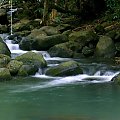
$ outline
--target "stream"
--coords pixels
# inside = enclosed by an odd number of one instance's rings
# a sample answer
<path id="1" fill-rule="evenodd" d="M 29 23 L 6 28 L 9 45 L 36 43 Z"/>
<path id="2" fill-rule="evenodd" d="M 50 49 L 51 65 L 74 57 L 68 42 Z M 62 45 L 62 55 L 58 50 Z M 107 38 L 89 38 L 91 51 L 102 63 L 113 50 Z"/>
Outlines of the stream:
<path id="1" fill-rule="evenodd" d="M 120 120 L 120 115 L 119 113 L 120 109 L 119 104 L 120 106 L 120 86 L 113 83 L 111 79 L 120 72 L 120 67 L 113 64 L 111 60 L 106 60 L 84 59 L 73 59 L 76 61 L 80 62 L 83 69 L 84 74 L 80 74 L 75 76 L 61 77 L 53 77 L 47 76 L 39 69 L 36 75 L 23 78 L 19 77 L 13 80 L 4 82 L 0 82 L 0 120 Z M 62 62 L 71 60 L 71 58 L 66 58 L 52 57 L 45 51 L 35 51 L 33 52 L 41 53 L 44 57 L 48 64 L 48 67 L 56 66 Z M 5 41 L 10 49 L 12 54 L 12 59 L 19 55 L 28 52 L 20 50 L 18 44 L 12 44 L 11 40 L 5 39 Z M 2 34 L 4 35 L 0 35 L 2 38 L 6 38 L 6 35 Z"/>

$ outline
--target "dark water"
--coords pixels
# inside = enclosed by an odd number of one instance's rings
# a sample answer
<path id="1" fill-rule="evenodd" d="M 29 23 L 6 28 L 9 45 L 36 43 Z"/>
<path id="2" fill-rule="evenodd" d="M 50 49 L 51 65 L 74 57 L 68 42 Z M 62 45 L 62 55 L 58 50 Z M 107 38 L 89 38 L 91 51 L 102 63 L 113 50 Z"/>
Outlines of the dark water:
<path id="1" fill-rule="evenodd" d="M 36 85 L 41 85 L 44 83 L 52 81 L 50 80 L 45 80 L 47 82 L 44 82 L 44 80 L 40 80 L 39 78 L 16 78 L 20 80 L 9 81 L 4 83 L 0 83 L 0 120 L 120 120 L 120 86 L 115 85 L 111 82 L 107 83 L 91 84 L 82 84 L 78 82 L 77 82 L 73 84 L 44 88 L 40 88 L 35 90 L 34 89 Z M 24 89 L 26 88 L 31 88 L 28 90 Z M 34 86 L 33 88 L 30 86 Z"/>

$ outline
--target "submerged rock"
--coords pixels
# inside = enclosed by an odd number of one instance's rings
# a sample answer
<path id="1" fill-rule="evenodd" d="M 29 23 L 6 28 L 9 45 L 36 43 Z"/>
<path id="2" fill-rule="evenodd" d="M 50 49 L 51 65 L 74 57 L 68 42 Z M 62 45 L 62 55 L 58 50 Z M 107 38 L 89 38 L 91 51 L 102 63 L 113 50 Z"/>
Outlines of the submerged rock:
<path id="1" fill-rule="evenodd" d="M 39 67 L 43 68 L 47 66 L 47 64 L 45 60 L 42 55 L 43 54 L 40 54 L 33 52 L 30 51 L 26 53 L 16 57 L 15 60 L 21 61 L 24 63 L 22 64 L 29 65 L 33 65 L 37 67 L 38 69 Z"/>
<path id="2" fill-rule="evenodd" d="M 46 72 L 46 75 L 53 76 L 69 76 L 73 75 L 82 74 L 83 73 L 83 69 L 82 71 L 80 64 L 78 62 L 74 61 L 70 61 L 62 63 L 57 66 L 49 68 Z"/>
<path id="3" fill-rule="evenodd" d="M 0 81 L 6 80 L 10 80 L 12 78 L 10 73 L 9 69 L 5 68 L 0 68 Z"/>

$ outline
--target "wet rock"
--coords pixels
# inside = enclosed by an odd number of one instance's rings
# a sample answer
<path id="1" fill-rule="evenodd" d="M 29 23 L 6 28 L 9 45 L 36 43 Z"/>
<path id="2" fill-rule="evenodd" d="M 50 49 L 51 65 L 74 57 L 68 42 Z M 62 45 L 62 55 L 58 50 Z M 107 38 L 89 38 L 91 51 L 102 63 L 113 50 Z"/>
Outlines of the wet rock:
<path id="1" fill-rule="evenodd" d="M 111 79 L 113 80 L 111 81 L 115 81 L 113 82 L 120 84 L 120 73 Z"/>
<path id="2" fill-rule="evenodd" d="M 110 58 L 115 56 L 115 50 L 116 52 L 115 46 L 113 41 L 110 37 L 106 36 L 101 36 L 96 46 L 95 52 L 95 56 L 98 57 Z"/>
<path id="3" fill-rule="evenodd" d="M 0 81 L 7 80 L 11 80 L 12 77 L 11 76 L 9 69 L 5 68 L 0 68 Z"/>
<path id="4" fill-rule="evenodd" d="M 7 66 L 7 67 L 9 70 L 12 76 L 13 75 L 17 75 L 18 72 L 20 68 L 23 64 L 24 63 L 16 60 L 13 60 L 9 62 Z"/>
<path id="5" fill-rule="evenodd" d="M 0 38 L 0 54 L 4 54 L 10 56 L 11 56 L 11 53 L 8 47 L 4 41 L 3 42 L 2 38 Z"/>
<path id="6" fill-rule="evenodd" d="M 0 54 L 0 68 L 5 67 L 6 67 L 9 62 L 10 62 L 11 58 L 9 56 L 2 54 Z"/>
<path id="7" fill-rule="evenodd" d="M 35 66 L 33 65 L 21 65 L 23 66 L 19 69 L 18 76 L 24 76 L 35 75 L 35 74 L 38 70 L 39 69 Z"/>
<path id="8" fill-rule="evenodd" d="M 78 62 L 72 61 L 67 61 L 69 62 L 64 62 L 60 64 L 57 66 L 49 68 L 46 72 L 46 75 L 53 76 L 69 76 L 73 75 L 82 74 L 83 72 Z"/>
<path id="9" fill-rule="evenodd" d="M 47 66 L 47 64 L 45 60 L 42 55 L 43 54 L 40 54 L 29 51 L 29 52 L 26 53 L 16 57 L 15 60 L 21 61 L 24 63 L 22 64 L 29 65 L 33 65 L 37 67 L 38 69 L 39 67 L 43 68 Z"/>

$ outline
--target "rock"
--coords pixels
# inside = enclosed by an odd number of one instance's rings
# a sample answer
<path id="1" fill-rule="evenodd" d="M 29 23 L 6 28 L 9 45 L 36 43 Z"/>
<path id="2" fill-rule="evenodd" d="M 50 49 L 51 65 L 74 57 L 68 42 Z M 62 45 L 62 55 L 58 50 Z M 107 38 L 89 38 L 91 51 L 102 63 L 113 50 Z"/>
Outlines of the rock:
<path id="1" fill-rule="evenodd" d="M 113 80 L 111 81 L 115 81 L 113 82 L 120 84 L 120 73 L 111 79 Z"/>
<path id="2" fill-rule="evenodd" d="M 7 13 L 5 9 L 0 9 L 0 24 L 3 25 L 8 24 Z"/>
<path id="3" fill-rule="evenodd" d="M 94 49 L 86 46 L 84 48 L 83 46 L 82 53 L 83 55 L 87 57 L 92 56 L 94 53 Z"/>
<path id="4" fill-rule="evenodd" d="M 110 58 L 115 56 L 115 46 L 113 41 L 110 37 L 106 36 L 101 36 L 96 46 L 95 55 L 97 57 L 99 57 Z"/>
<path id="5" fill-rule="evenodd" d="M 9 62 L 10 62 L 11 58 L 9 56 L 2 54 L 0 54 L 0 68 L 5 67 L 6 67 Z"/>
<path id="6" fill-rule="evenodd" d="M 9 69 L 5 68 L 0 68 L 0 81 L 7 80 L 11 80 L 12 77 L 11 76 Z"/>
<path id="7" fill-rule="evenodd" d="M 38 68 L 36 66 L 32 65 L 22 65 L 22 66 L 19 70 L 18 75 L 21 76 L 35 75 L 35 74 L 38 70 Z"/>
<path id="8" fill-rule="evenodd" d="M 57 66 L 52 67 L 50 68 L 46 71 L 46 75 L 53 76 L 69 76 L 73 75 L 82 74 L 83 72 L 78 62 L 72 61 L 66 61 L 68 62 L 64 62 L 60 64 Z"/>
<path id="9" fill-rule="evenodd" d="M 20 68 L 23 64 L 24 63 L 16 60 L 13 60 L 9 62 L 7 66 L 7 67 L 9 70 L 12 76 L 13 75 L 17 75 L 18 72 Z"/>
<path id="10" fill-rule="evenodd" d="M 69 43 L 63 43 L 56 45 L 52 47 L 48 50 L 48 54 L 49 53 L 51 57 L 57 57 L 70 58 L 73 56 L 73 51 L 68 48 L 67 45 Z"/>
<path id="11" fill-rule="evenodd" d="M 8 31 L 8 27 L 5 25 L 1 25 L 0 23 L 0 34 L 5 33 L 9 32 Z"/>
<path id="12" fill-rule="evenodd" d="M 4 43 L 0 37 L 1 41 L 0 39 L 0 54 L 4 54 L 10 56 L 11 56 L 11 53 L 8 47 L 5 42 Z"/>
<path id="13" fill-rule="evenodd" d="M 43 68 L 47 66 L 47 64 L 45 60 L 42 55 L 43 54 L 40 54 L 29 51 L 29 52 L 26 53 L 16 57 L 15 60 L 21 61 L 24 63 L 22 64 L 29 65 L 33 65 L 37 67 L 38 69 L 39 67 Z"/>
<path id="14" fill-rule="evenodd" d="M 13 31 L 16 32 L 20 31 L 29 30 L 29 31 L 34 28 L 29 24 L 30 22 L 31 21 L 27 19 L 23 19 L 18 22 L 14 24 L 13 25 Z"/>
<path id="15" fill-rule="evenodd" d="M 25 50 L 30 49 L 28 50 L 48 50 L 49 48 L 54 46 L 54 45 L 68 41 L 68 37 L 66 35 L 58 34 L 59 35 L 45 36 L 43 35 L 42 37 L 41 35 L 31 38 L 27 37 L 26 40 L 24 38 L 20 43 L 20 48 L 24 50 Z M 27 48 L 27 49 L 26 48 L 26 47 L 23 46 L 27 46 Z M 28 47 L 29 45 L 29 48 Z"/>
<path id="16" fill-rule="evenodd" d="M 40 28 L 40 31 L 44 31 L 48 36 L 60 34 L 60 30 L 59 32 L 58 29 L 56 27 L 48 26 L 44 26 Z"/>
<path id="17" fill-rule="evenodd" d="M 98 37 L 97 34 L 96 34 L 91 30 L 80 30 L 82 31 L 77 31 L 76 33 L 76 31 L 70 34 L 69 37 L 69 41 L 73 41 L 79 43 L 82 47 L 89 43 L 90 42 L 92 42 L 94 44 L 98 41 Z"/>
<path id="18" fill-rule="evenodd" d="M 105 32 L 105 30 L 103 26 L 99 24 L 99 26 L 98 24 L 95 28 L 95 32 L 98 34 L 104 34 Z"/>

